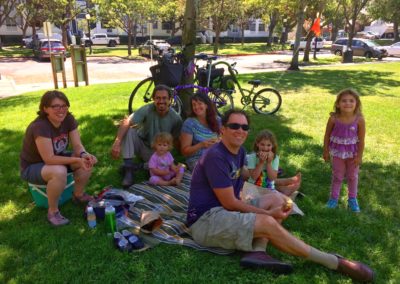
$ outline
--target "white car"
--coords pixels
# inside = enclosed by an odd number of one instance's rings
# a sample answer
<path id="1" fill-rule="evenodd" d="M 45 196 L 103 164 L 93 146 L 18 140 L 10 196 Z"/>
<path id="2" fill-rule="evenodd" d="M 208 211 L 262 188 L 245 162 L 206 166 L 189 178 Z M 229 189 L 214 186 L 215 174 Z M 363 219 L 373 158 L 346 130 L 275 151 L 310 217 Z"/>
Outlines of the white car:
<path id="1" fill-rule="evenodd" d="M 396 42 L 398 43 L 395 43 L 389 46 L 383 46 L 381 47 L 387 50 L 388 56 L 400 56 L 400 42 Z"/>
<path id="2" fill-rule="evenodd" d="M 318 51 L 324 47 L 324 39 L 319 37 L 317 38 L 314 37 L 311 42 L 311 49 L 314 49 L 315 47 L 315 40 L 317 40 L 317 44 L 316 49 Z M 307 47 L 306 46 L 307 41 L 305 37 L 302 37 L 300 41 L 299 50 L 303 50 Z M 290 40 L 292 41 L 289 41 L 290 47 L 290 49 L 294 49 L 294 45 L 295 41 L 294 40 Z"/>

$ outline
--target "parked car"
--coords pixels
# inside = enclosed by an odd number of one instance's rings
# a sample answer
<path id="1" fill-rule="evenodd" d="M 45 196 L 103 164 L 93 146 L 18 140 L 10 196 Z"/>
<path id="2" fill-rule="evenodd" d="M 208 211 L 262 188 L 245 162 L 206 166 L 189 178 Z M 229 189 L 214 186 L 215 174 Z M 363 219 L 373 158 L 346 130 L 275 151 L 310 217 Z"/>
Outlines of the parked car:
<path id="1" fill-rule="evenodd" d="M 81 42 L 85 44 L 86 47 L 88 47 L 92 45 L 106 45 L 110 47 L 115 47 L 115 46 L 120 44 L 120 40 L 119 37 L 111 37 L 109 36 L 105 33 L 96 33 L 98 34 L 93 34 L 90 38 L 85 36 L 82 39 L 81 37 Z"/>
<path id="2" fill-rule="evenodd" d="M 47 38 L 45 34 L 43 33 L 37 33 L 36 32 L 35 37 L 33 40 L 33 36 L 28 36 L 22 39 L 23 45 L 24 47 L 29 48 L 34 48 L 35 43 L 37 44 L 39 40 Z M 57 40 L 62 40 L 62 36 L 60 34 L 54 33 L 53 33 L 50 38 L 59 39 Z"/>
<path id="3" fill-rule="evenodd" d="M 153 56 L 160 55 L 162 55 L 164 51 L 168 51 L 171 47 L 171 45 L 167 42 L 164 40 L 160 40 L 156 39 L 154 40 L 148 40 L 143 44 L 139 46 L 138 50 L 139 56 L 151 56 L 151 52 L 153 52 Z"/>
<path id="4" fill-rule="evenodd" d="M 353 38 L 352 45 L 353 56 L 364 56 L 367 58 L 372 58 L 370 57 L 381 59 L 387 56 L 387 52 L 386 49 L 369 40 L 365 39 L 357 38 Z M 344 46 L 347 46 L 348 40 L 347 38 L 340 38 L 333 43 L 331 47 L 331 52 L 337 55 L 341 56 L 343 53 Z"/>
<path id="5" fill-rule="evenodd" d="M 50 48 L 52 54 L 61 54 L 66 55 L 66 51 L 65 48 L 60 40 L 56 39 L 40 39 L 38 43 L 33 49 L 34 55 L 37 58 L 41 61 L 43 61 L 43 59 L 49 59 L 50 57 Z M 65 56 L 64 59 L 65 61 Z"/>
<path id="6" fill-rule="evenodd" d="M 311 42 L 311 49 L 314 49 L 315 47 L 315 40 L 317 40 L 317 46 L 316 50 L 318 51 L 323 48 L 324 44 L 324 39 L 320 37 L 316 38 L 317 37 L 314 37 Z M 306 37 L 302 37 L 300 41 L 299 50 L 304 50 L 306 47 L 307 40 Z M 295 40 L 291 40 L 290 42 L 289 40 L 290 48 L 290 49 L 294 49 Z"/>
<path id="7" fill-rule="evenodd" d="M 400 42 L 396 42 L 398 43 L 395 43 L 389 46 L 380 46 L 383 48 L 387 50 L 388 56 L 400 56 Z"/>

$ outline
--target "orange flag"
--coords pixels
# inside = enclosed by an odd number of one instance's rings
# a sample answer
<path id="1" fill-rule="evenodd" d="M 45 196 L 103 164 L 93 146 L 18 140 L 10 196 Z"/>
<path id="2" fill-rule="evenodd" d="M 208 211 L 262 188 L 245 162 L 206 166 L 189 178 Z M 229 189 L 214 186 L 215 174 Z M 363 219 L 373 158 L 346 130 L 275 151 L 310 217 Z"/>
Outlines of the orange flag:
<path id="1" fill-rule="evenodd" d="M 321 32 L 320 27 L 320 18 L 318 17 L 314 22 L 311 28 L 310 27 L 310 31 L 313 31 L 316 36 L 319 36 Z"/>

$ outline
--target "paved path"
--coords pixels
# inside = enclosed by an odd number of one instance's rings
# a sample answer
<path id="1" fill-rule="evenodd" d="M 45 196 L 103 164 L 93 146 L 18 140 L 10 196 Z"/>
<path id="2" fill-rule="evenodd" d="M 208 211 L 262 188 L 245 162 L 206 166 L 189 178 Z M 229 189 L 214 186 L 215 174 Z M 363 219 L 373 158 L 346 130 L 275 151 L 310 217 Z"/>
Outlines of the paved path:
<path id="1" fill-rule="evenodd" d="M 52 76 L 51 65 L 49 62 L 41 62 L 28 58 L 0 58 L 0 99 L 6 97 L 18 95 L 26 92 L 54 88 Z M 136 61 L 128 60 L 117 57 L 92 57 L 88 59 L 89 84 L 124 82 L 144 79 L 150 75 L 149 67 L 156 63 L 149 60 Z M 226 57 L 221 59 L 231 63 L 237 62 L 236 66 L 239 73 L 252 73 L 279 70 L 285 70 L 288 65 L 280 63 L 275 63 L 275 61 L 285 60 L 288 61 L 291 57 L 291 52 L 288 51 L 277 54 Z M 65 63 L 67 83 L 67 87 L 74 87 L 71 61 L 69 57 Z M 333 56 L 327 51 L 318 53 L 318 57 L 328 57 Z M 384 61 L 393 59 L 385 57 Z M 80 86 L 84 86 L 84 82 L 80 82 Z M 59 81 L 61 78 L 61 74 L 59 74 Z M 58 86 L 62 86 L 60 81 Z"/>

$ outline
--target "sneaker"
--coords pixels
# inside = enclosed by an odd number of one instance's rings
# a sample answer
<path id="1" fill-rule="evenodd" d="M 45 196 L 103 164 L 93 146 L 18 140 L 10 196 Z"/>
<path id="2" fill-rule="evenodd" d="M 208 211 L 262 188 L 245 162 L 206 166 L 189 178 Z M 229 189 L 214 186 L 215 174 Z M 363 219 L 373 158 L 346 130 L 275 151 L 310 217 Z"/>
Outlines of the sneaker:
<path id="1" fill-rule="evenodd" d="M 124 170 L 122 184 L 123 188 L 129 188 L 134 182 L 134 176 L 133 171 L 134 171 L 132 166 L 124 166 Z"/>
<path id="2" fill-rule="evenodd" d="M 328 208 L 332 209 L 336 208 L 338 204 L 338 201 L 339 200 L 335 199 L 330 198 L 327 203 L 326 206 Z"/>
<path id="3" fill-rule="evenodd" d="M 360 208 L 358 204 L 358 202 L 356 198 L 349 198 L 348 201 L 348 206 L 351 210 L 353 212 L 358 213 L 360 212 Z"/>
<path id="4" fill-rule="evenodd" d="M 264 252 L 260 251 L 252 252 L 246 253 L 244 257 L 240 261 L 240 265 L 244 267 L 251 268 L 264 268 L 274 273 L 281 274 L 287 274 L 292 273 L 293 269 L 292 265 L 282 262 L 273 258 Z"/>
<path id="5" fill-rule="evenodd" d="M 69 223 L 69 220 L 61 215 L 59 211 L 58 211 L 54 213 L 48 213 L 48 215 L 47 217 L 49 222 L 54 226 L 61 226 L 65 225 Z"/>
<path id="6" fill-rule="evenodd" d="M 360 262 L 348 260 L 338 255 L 334 255 L 338 257 L 338 265 L 337 272 L 350 277 L 352 279 L 356 281 L 363 282 L 373 282 L 374 278 L 374 271 L 368 266 L 367 265 Z"/>

